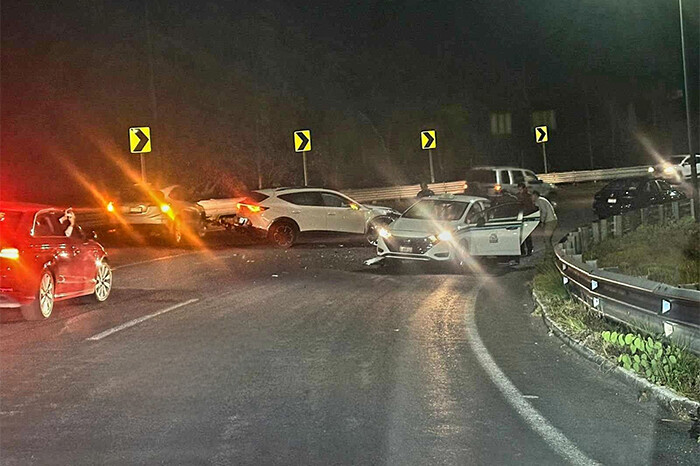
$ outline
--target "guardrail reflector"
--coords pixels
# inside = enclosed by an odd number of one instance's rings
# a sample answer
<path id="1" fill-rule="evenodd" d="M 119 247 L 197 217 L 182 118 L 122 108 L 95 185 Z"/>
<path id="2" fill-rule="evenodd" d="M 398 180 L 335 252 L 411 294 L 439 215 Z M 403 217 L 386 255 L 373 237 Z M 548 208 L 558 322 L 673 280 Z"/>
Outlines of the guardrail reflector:
<path id="1" fill-rule="evenodd" d="M 597 289 L 598 285 L 598 282 L 595 280 L 591 280 L 591 290 L 593 290 Z"/>
<path id="2" fill-rule="evenodd" d="M 566 270 L 567 268 L 567 264 L 563 263 L 562 266 L 562 271 Z"/>
<path id="3" fill-rule="evenodd" d="M 593 297 L 593 306 L 597 308 L 599 306 L 600 302 L 599 298 L 597 297 Z"/>
<path id="4" fill-rule="evenodd" d="M 564 278 L 563 276 L 563 283 L 564 285 L 568 284 L 569 280 L 569 278 L 565 276 Z"/>
<path id="5" fill-rule="evenodd" d="M 662 300 L 662 307 L 661 311 L 663 315 L 664 314 L 670 311 L 671 307 L 671 302 L 667 300 Z"/>
<path id="6" fill-rule="evenodd" d="M 664 322 L 663 324 L 664 330 L 664 334 L 667 338 L 668 337 L 672 335 L 674 331 L 674 325 L 668 322 Z"/>

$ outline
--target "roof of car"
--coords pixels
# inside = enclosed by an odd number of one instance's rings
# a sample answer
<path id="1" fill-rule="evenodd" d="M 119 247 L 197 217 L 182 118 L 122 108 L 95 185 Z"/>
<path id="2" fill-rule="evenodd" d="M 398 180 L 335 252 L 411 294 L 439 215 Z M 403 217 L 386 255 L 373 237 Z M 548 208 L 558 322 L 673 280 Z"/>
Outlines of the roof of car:
<path id="1" fill-rule="evenodd" d="M 0 201 L 0 210 L 6 210 L 21 211 L 25 212 L 42 210 L 47 209 L 51 209 L 53 208 L 58 209 L 58 207 L 43 204 L 33 203 L 18 202 L 8 201 Z"/>
<path id="2" fill-rule="evenodd" d="M 471 202 L 479 200 L 486 201 L 489 200 L 483 197 L 467 195 L 459 194 L 440 194 L 421 198 L 421 200 L 437 200 L 448 201 L 467 202 Z"/>
<path id="3" fill-rule="evenodd" d="M 255 191 L 270 196 L 278 194 L 283 194 L 288 193 L 299 192 L 318 191 L 336 193 L 340 193 L 340 192 L 329 188 L 317 187 L 282 187 L 280 188 L 270 188 L 254 190 Z"/>
<path id="4" fill-rule="evenodd" d="M 476 166 L 471 168 L 471 170 L 504 170 L 523 170 L 532 171 L 528 169 L 520 167 L 504 166 Z"/>

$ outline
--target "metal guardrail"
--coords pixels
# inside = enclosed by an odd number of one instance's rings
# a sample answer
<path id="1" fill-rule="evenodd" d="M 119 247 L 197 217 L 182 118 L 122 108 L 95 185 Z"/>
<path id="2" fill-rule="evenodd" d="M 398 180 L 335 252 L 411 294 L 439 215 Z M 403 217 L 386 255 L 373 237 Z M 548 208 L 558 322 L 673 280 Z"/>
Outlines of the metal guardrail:
<path id="1" fill-rule="evenodd" d="M 565 285 L 572 295 L 591 309 L 611 319 L 648 333 L 664 335 L 668 340 L 687 348 L 694 353 L 700 355 L 700 291 L 672 286 L 641 278 L 623 275 L 612 270 L 599 269 L 595 261 L 583 261 L 582 254 L 590 245 L 609 236 L 620 236 L 624 234 L 626 225 L 633 225 L 636 218 L 648 218 L 650 223 L 660 223 L 669 218 L 679 218 L 683 212 L 690 209 L 690 200 L 666 205 L 648 208 L 649 212 L 636 211 L 627 215 L 614 217 L 612 222 L 600 221 L 571 233 L 555 247 L 556 264 Z M 651 210 L 656 210 L 659 216 L 652 220 Z"/>
<path id="2" fill-rule="evenodd" d="M 619 168 L 552 173 L 536 175 L 543 181 L 554 184 L 560 184 L 597 181 L 603 181 L 629 177 L 648 175 L 648 166 Z M 359 202 L 365 202 L 387 200 L 396 200 L 412 198 L 420 191 L 420 185 L 406 185 L 402 186 L 346 190 L 342 191 Z M 430 189 L 437 194 L 448 193 L 460 193 L 464 191 L 465 180 L 429 184 Z"/>
<path id="3" fill-rule="evenodd" d="M 571 183 L 613 180 L 613 179 L 640 176 L 649 174 L 649 166 L 639 166 L 635 167 L 629 167 L 609 169 L 588 170 L 540 174 L 537 175 L 541 180 L 552 184 Z"/>

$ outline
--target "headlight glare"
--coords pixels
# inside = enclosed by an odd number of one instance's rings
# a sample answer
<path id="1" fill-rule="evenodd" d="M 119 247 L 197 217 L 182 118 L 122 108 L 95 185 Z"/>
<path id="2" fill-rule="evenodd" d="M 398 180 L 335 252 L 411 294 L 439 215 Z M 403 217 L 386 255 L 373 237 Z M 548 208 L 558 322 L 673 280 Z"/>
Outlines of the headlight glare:
<path id="1" fill-rule="evenodd" d="M 386 239 L 392 236 L 390 232 L 385 228 L 380 228 L 379 232 L 378 232 L 381 237 Z"/>
<path id="2" fill-rule="evenodd" d="M 444 231 L 440 233 L 439 233 L 437 237 L 440 241 L 449 241 L 453 239 L 452 233 L 448 231 Z"/>

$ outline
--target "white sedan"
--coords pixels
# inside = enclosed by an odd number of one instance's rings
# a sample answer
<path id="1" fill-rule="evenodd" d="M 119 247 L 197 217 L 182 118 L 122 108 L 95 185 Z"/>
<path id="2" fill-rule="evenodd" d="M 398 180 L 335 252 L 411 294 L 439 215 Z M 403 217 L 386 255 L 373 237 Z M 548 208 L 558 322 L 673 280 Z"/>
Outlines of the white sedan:
<path id="1" fill-rule="evenodd" d="M 456 265 L 465 265 L 471 257 L 490 257 L 497 256 L 514 258 L 521 256 L 521 245 L 539 224 L 539 210 L 525 215 L 519 203 L 508 203 L 491 207 L 487 199 L 480 197 L 461 195 L 444 195 L 424 198 L 414 204 L 390 225 L 380 229 L 377 245 L 377 257 L 366 261 L 368 265 L 385 260 L 400 261 L 451 262 Z"/>

